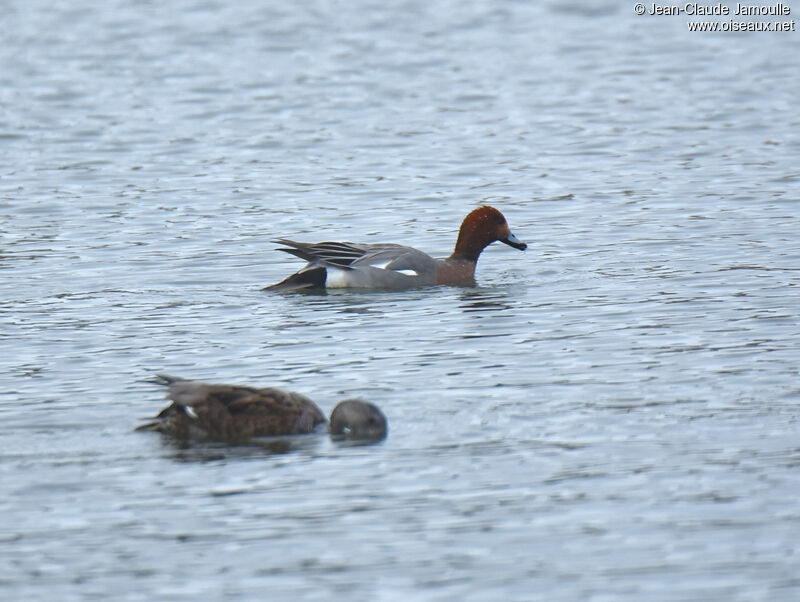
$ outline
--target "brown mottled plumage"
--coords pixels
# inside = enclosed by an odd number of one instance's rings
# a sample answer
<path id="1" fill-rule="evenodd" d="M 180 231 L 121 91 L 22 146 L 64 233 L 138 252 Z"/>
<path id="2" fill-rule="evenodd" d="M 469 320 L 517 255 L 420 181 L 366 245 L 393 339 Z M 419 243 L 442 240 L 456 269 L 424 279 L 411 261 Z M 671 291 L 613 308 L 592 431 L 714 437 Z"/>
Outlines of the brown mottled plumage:
<path id="1" fill-rule="evenodd" d="M 155 420 L 139 426 L 136 430 L 156 430 L 182 439 L 201 438 L 229 442 L 247 441 L 253 437 L 309 433 L 319 424 L 325 422 L 325 417 L 317 406 L 309 399 L 302 395 L 273 388 L 256 388 L 240 386 L 208 384 L 165 375 L 158 375 L 157 383 L 169 386 L 167 396 L 173 403 L 158 414 Z"/>
<path id="2" fill-rule="evenodd" d="M 203 383 L 160 374 L 154 382 L 168 386 L 167 397 L 173 402 L 152 420 L 139 426 L 136 430 L 158 431 L 181 440 L 203 439 L 233 443 L 242 443 L 256 437 L 287 435 L 309 433 L 326 420 L 319 408 L 308 398 L 300 394 L 277 389 Z M 387 430 L 385 416 L 375 405 L 356 400 L 348 400 L 337 405 L 331 416 L 331 435 L 350 438 L 377 440 L 385 437 Z"/>

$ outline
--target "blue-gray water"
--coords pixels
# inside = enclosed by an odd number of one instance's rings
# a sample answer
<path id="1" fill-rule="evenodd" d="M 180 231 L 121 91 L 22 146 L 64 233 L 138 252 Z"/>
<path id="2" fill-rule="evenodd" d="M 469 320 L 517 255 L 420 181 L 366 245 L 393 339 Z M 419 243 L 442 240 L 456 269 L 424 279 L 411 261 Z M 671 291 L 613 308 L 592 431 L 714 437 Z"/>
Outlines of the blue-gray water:
<path id="1" fill-rule="evenodd" d="M 800 598 L 800 350 L 800 224 L 799 33 L 688 33 L 685 17 L 636 17 L 632 2 L 318 2 L 288 3 L 80 1 L 10 3 L 0 17 L 0 342 L 0 598 L 17 600 L 166 600 L 796 600 Z M 342 447 L 322 435 L 296 438 L 288 454 L 210 446 L 181 450 L 132 427 L 164 406 L 163 391 L 144 381 L 159 371 L 218 382 L 280 386 L 308 394 L 327 412 L 345 396 L 360 396 L 382 406 L 390 422 L 389 438 L 378 446 Z M 499 207 L 528 252 L 493 244 L 481 257 L 476 288 L 437 288 L 396 293 L 337 292 L 326 296 L 270 294 L 259 290 L 301 266 L 268 242 L 273 237 L 403 242 L 441 256 L 450 253 L 461 218 L 481 202 Z"/>

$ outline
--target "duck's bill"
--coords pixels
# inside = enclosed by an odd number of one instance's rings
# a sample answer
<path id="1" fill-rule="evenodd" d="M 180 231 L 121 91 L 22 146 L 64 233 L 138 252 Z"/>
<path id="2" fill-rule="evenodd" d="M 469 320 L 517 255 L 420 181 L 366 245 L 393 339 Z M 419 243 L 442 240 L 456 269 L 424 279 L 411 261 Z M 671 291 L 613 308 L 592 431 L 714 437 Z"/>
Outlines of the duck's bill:
<path id="1" fill-rule="evenodd" d="M 509 232 L 508 236 L 500 241 L 516 249 L 523 250 L 527 249 L 527 244 L 517 239 L 513 233 Z"/>

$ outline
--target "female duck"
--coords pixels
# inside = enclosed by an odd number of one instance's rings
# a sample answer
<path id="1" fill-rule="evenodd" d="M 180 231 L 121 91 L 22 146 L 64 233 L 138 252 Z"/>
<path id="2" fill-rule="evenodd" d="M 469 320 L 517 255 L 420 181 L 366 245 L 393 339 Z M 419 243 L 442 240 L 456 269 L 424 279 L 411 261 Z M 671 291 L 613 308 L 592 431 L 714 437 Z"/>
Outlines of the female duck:
<path id="1" fill-rule="evenodd" d="M 257 388 L 241 386 L 209 384 L 161 374 L 153 382 L 168 386 L 167 397 L 173 402 L 152 420 L 139 426 L 135 430 L 159 431 L 181 440 L 202 439 L 233 443 L 244 443 L 256 437 L 311 433 L 317 425 L 327 420 L 315 403 L 303 395 L 274 388 Z M 384 439 L 387 432 L 387 421 L 381 410 L 372 404 L 358 400 L 350 400 L 339 403 L 331 414 L 331 436 L 370 440 Z"/>
<path id="2" fill-rule="evenodd" d="M 470 212 L 463 221 L 453 253 L 447 259 L 436 259 L 417 249 L 397 244 L 356 244 L 343 242 L 301 243 L 284 238 L 273 241 L 284 246 L 278 249 L 305 260 L 309 263 L 298 272 L 264 290 L 292 290 L 312 288 L 365 288 L 402 289 L 439 284 L 454 285 L 470 285 L 475 283 L 474 277 L 478 259 L 482 251 L 491 243 L 499 241 L 520 250 L 525 250 L 528 246 L 514 237 L 503 214 L 493 207 L 483 206 Z"/>

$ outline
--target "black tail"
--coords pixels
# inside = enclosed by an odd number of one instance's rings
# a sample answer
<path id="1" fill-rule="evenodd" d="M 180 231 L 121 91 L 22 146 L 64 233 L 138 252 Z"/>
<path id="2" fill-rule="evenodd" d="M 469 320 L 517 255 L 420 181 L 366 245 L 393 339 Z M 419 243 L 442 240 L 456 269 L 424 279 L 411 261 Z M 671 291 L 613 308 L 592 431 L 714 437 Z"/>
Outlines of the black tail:
<path id="1" fill-rule="evenodd" d="M 158 373 L 151 378 L 145 379 L 140 382 L 145 382 L 159 385 L 166 386 L 171 384 L 175 382 L 187 380 L 187 379 L 180 377 L 173 376 L 162 373 Z"/>
<path id="2" fill-rule="evenodd" d="M 327 277 L 327 271 L 325 267 L 319 267 L 301 271 L 293 274 L 279 283 L 265 287 L 261 290 L 283 291 L 287 291 L 303 289 L 314 289 L 312 288 L 324 289 Z"/>
<path id="3" fill-rule="evenodd" d="M 177 413 L 180 414 L 185 414 L 185 407 L 175 402 L 174 402 L 159 412 L 159 414 L 153 418 L 149 418 L 147 422 L 136 427 L 133 431 L 145 431 L 168 432 L 170 419 Z M 173 377 L 166 377 L 164 374 L 165 378 L 173 379 Z"/>
<path id="4" fill-rule="evenodd" d="M 155 420 L 135 427 L 134 431 L 148 431 L 161 432 L 163 429 L 163 423 L 159 420 Z"/>

